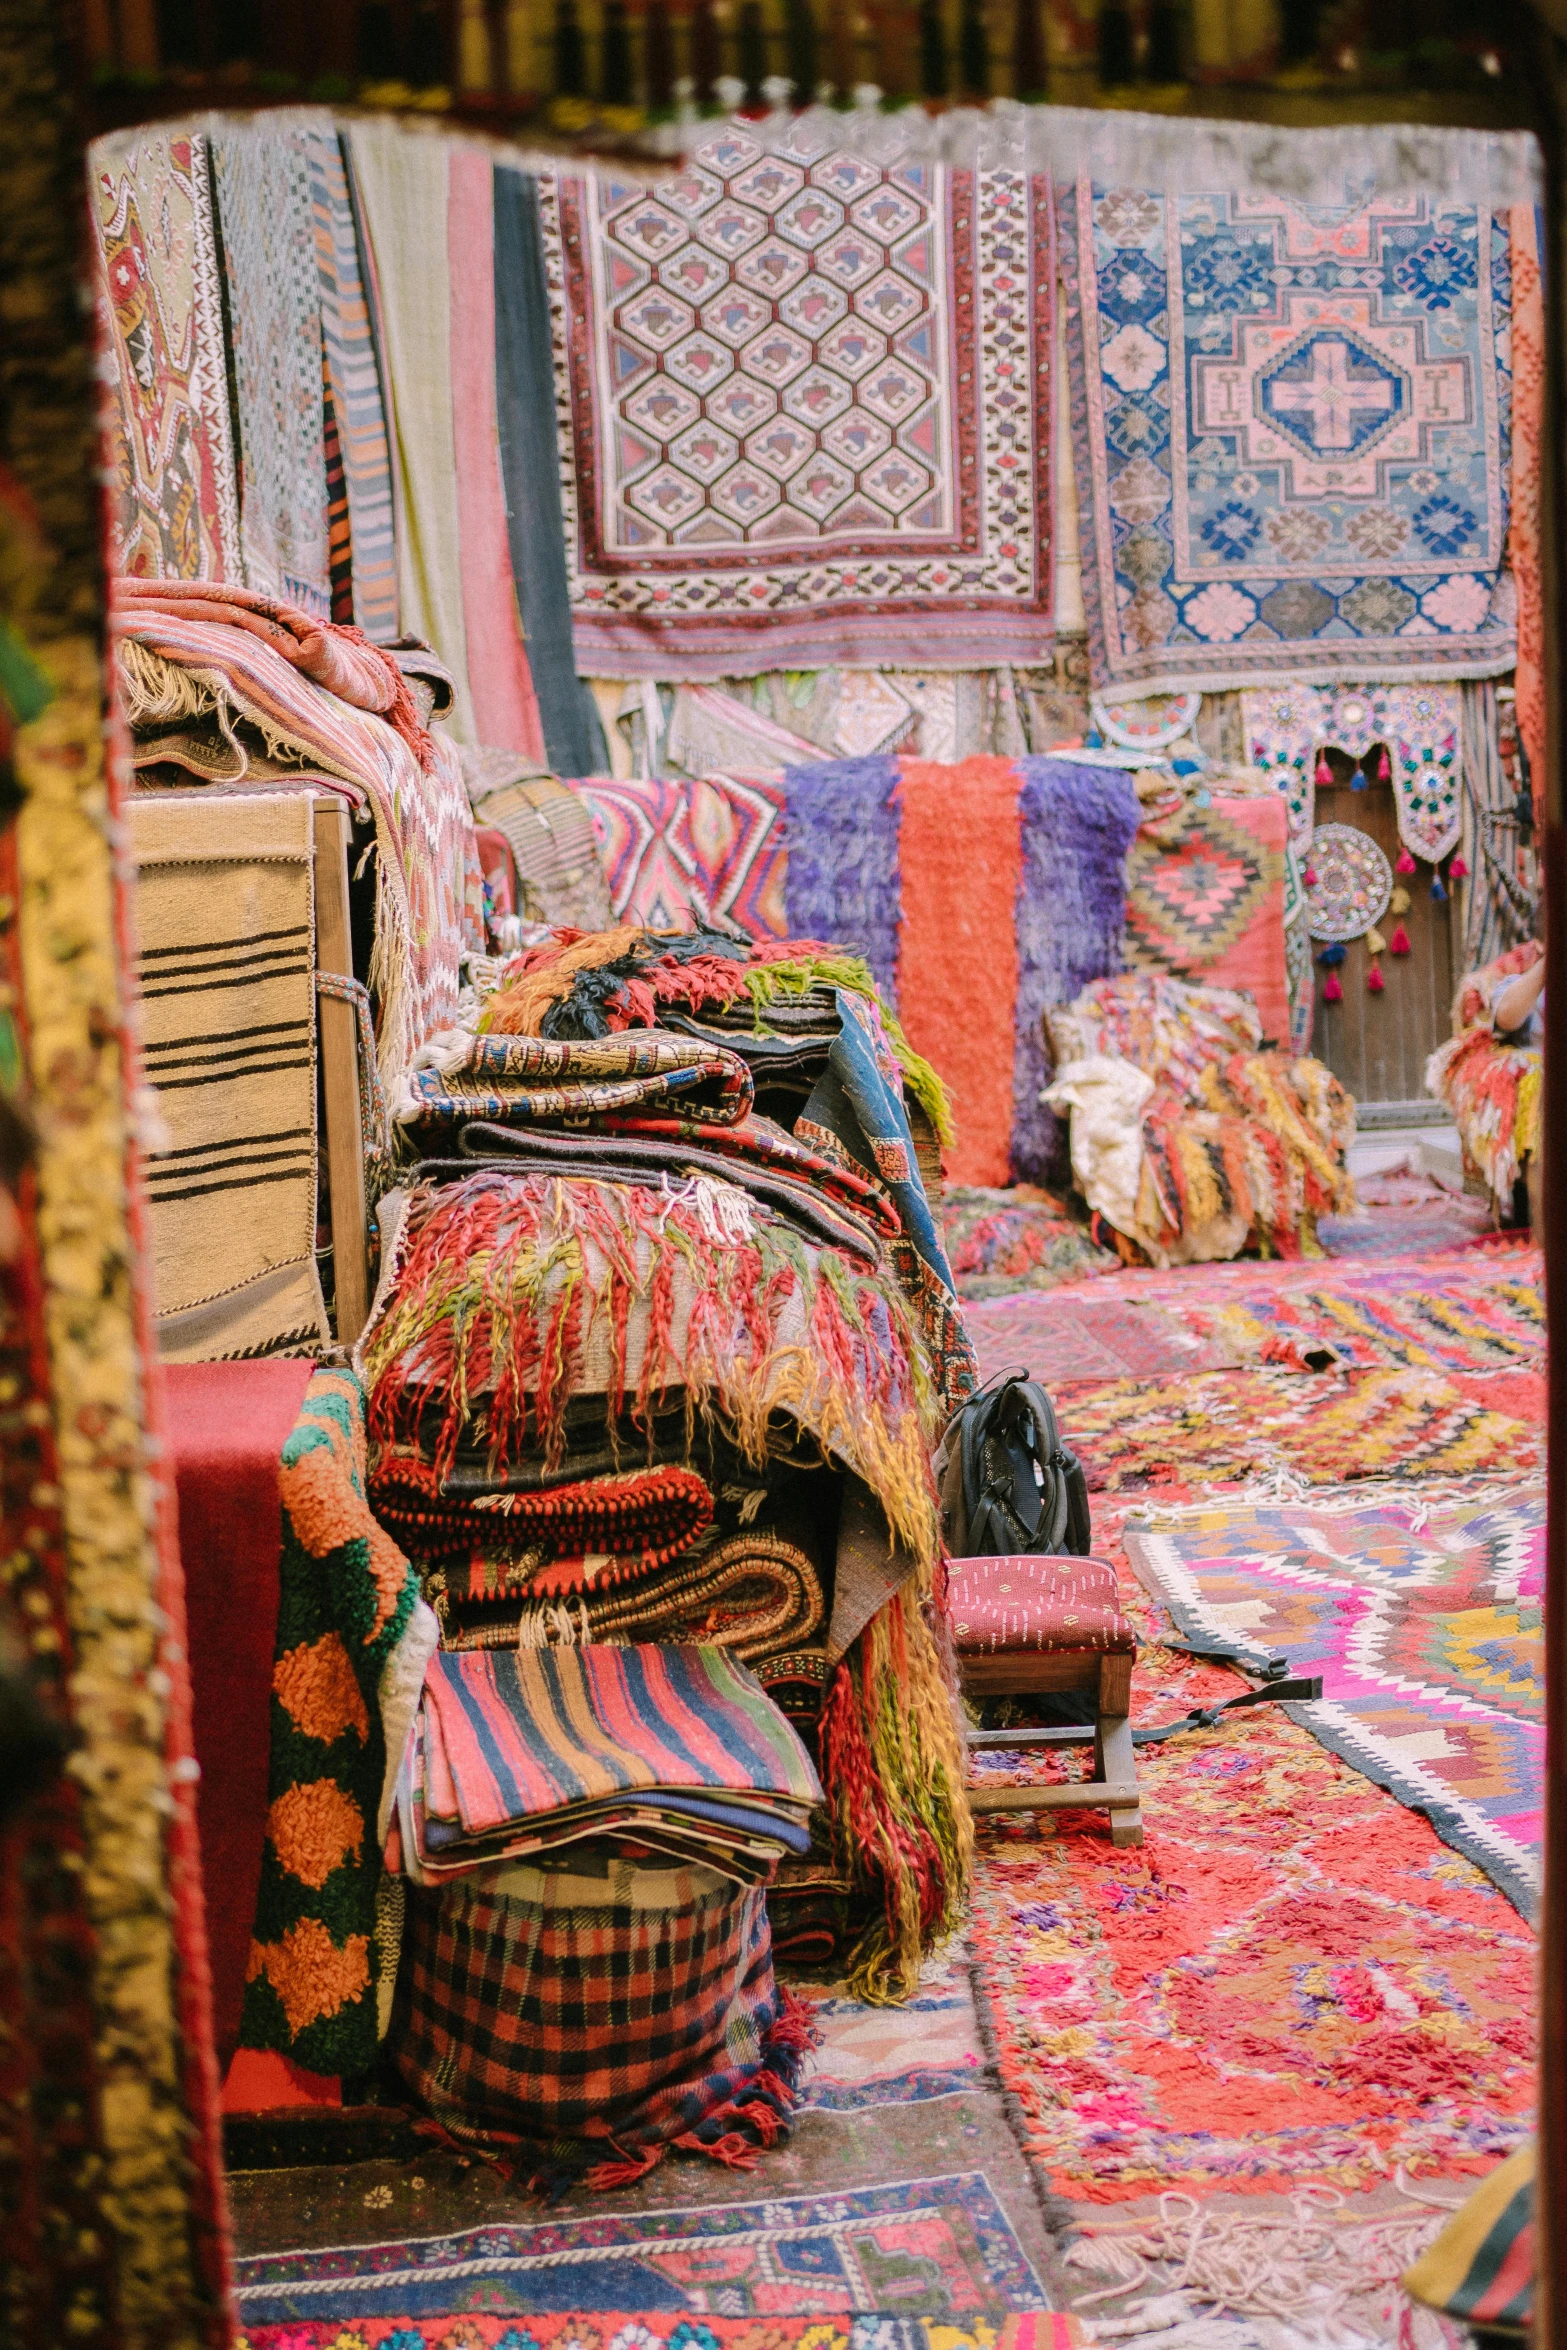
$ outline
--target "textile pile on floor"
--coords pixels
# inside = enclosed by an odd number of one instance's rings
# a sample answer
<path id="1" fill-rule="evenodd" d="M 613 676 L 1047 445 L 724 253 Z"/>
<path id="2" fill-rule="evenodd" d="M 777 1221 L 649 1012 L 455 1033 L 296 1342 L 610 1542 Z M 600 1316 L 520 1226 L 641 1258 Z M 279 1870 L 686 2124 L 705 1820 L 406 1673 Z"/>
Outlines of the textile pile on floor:
<path id="1" fill-rule="evenodd" d="M 1091 984 L 1070 1007 L 1047 1015 L 1058 1070 L 1047 1098 L 1072 1114 L 1072 1158 L 1079 1189 L 1102 1218 L 1156 1266 L 1234 1256 L 1249 1244 L 1285 1258 L 1317 1252 L 1316 1219 L 1354 1204 L 1345 1158 L 1354 1132 L 1354 1102 L 1321 1062 L 1262 1050 L 1256 1007 L 1247 995 L 1137 974 Z"/>
<path id="2" fill-rule="evenodd" d="M 605 2186 L 639 2176 L 670 2143 L 744 2165 L 786 2125 L 800 2041 L 773 1981 L 768 1907 L 831 1937 L 872 1996 L 900 1997 L 962 1904 L 971 1840 L 956 1719 L 928 1619 L 938 1556 L 929 1446 L 974 1369 L 919 1167 L 905 1096 L 929 1129 L 946 1119 L 940 1087 L 884 1014 L 863 963 L 810 941 L 753 951 L 719 936 L 555 932 L 496 973 L 471 1030 L 449 1030 L 422 1049 L 396 1101 L 407 1176 L 382 1203 L 382 1281 L 364 1341 L 374 1509 L 418 1567 L 442 1631 L 388 1824 L 387 1868 L 409 1883 L 409 1948 L 394 2039 L 402 2075 L 453 2137 L 551 2171 L 583 2168 Z M 636 2021 L 612 2062 L 596 2051 L 618 1984 Z"/>

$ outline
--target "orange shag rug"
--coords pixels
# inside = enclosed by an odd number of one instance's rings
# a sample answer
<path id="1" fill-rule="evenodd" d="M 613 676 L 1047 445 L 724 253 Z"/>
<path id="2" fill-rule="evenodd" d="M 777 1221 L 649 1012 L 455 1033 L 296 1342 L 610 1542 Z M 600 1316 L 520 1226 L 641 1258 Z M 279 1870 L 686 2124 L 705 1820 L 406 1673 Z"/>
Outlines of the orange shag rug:
<path id="1" fill-rule="evenodd" d="M 1013 1122 L 1014 1016 L 1018 976 L 1016 903 L 1022 864 L 1019 770 L 1012 760 L 976 757 L 951 766 L 906 759 L 899 764 L 901 898 L 898 979 L 899 1016 L 914 1047 L 938 1068 L 952 1099 L 957 1138 L 945 1154 L 946 1175 L 957 1184 L 1008 1184 Z"/>

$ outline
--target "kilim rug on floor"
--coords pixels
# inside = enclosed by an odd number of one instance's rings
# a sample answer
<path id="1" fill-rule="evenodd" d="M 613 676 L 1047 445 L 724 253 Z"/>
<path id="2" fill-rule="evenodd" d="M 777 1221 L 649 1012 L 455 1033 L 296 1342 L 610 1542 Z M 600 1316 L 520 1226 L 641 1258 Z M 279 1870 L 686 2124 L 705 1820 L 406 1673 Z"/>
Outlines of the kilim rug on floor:
<path id="1" fill-rule="evenodd" d="M 1543 1372 L 1546 1340 L 1542 1258 L 1534 1251 L 1510 1250 L 1503 1253 L 1475 1252 L 1435 1269 L 1407 1260 L 1374 1260 L 1357 1279 L 1298 1280 L 1254 1288 L 1247 1295 L 1220 1294 L 1173 1309 L 1189 1334 L 1225 1345 L 1238 1363 L 1274 1362 L 1296 1369 L 1403 1367 L 1453 1372 Z M 1105 1311 L 1095 1297 L 1088 1310 Z"/>
<path id="2" fill-rule="evenodd" d="M 917 663 L 938 631 L 945 661 L 1040 660 L 1053 640 L 1049 374 L 1034 365 L 1053 348 L 1054 249 L 1049 182 L 1042 176 L 881 161 L 846 151 L 833 114 L 814 108 L 779 141 L 725 124 L 699 145 L 680 173 L 651 187 L 608 175 L 541 172 L 539 208 L 553 319 L 566 540 L 578 668 L 589 676 L 719 678 L 770 670 Z"/>
<path id="3" fill-rule="evenodd" d="M 489 2314 L 640 2309 L 730 2316 L 814 2313 L 825 2318 L 871 2313 L 994 2323 L 1043 2303 L 1044 2291 L 983 2174 L 970 2173 L 824 2195 L 787 2197 L 704 2206 L 493 2225 L 454 2236 L 257 2257 L 237 2263 L 236 2294 L 241 2321 L 251 2327 L 322 2318 L 340 2326 L 366 2318 L 479 2311 Z"/>
<path id="4" fill-rule="evenodd" d="M 1477 1485 L 1467 1498 L 1356 1503 L 1350 1491 L 1279 1509 L 1192 1508 L 1178 1519 L 1127 1528 L 1127 1559 L 1190 1640 L 1218 1635 L 1264 1661 L 1285 1654 L 1293 1671 L 1323 1676 L 1323 1700 L 1289 1710 L 1325 1745 L 1428 1818 L 1445 1841 L 1477 1863 L 1528 1918 L 1535 1912 L 1540 1880 L 1544 1755 L 1542 1596 L 1545 1534 L 1543 1489 L 1523 1490 L 1511 1481 Z"/>
<path id="5" fill-rule="evenodd" d="M 1315 1484 L 1386 1475 L 1421 1478 L 1539 1473 L 1544 1448 L 1538 1428 L 1484 1408 L 1437 1374 L 1421 1371 L 1339 1371 L 1307 1375 L 1287 1370 L 1259 1369 L 1073 1383 L 1060 1398 L 1067 1437 L 1081 1458 L 1092 1490 L 1115 1492 L 1160 1487 L 1192 1489 L 1203 1483 L 1242 1482 L 1284 1470 Z"/>
<path id="6" fill-rule="evenodd" d="M 1036 1377 L 1050 1381 L 1097 1381 L 1237 1368 L 1241 1359 L 1234 1346 L 1222 1338 L 1194 1331 L 1175 1313 L 1159 1303 L 1120 1298 L 1101 1301 L 1097 1280 L 1087 1294 L 1075 1284 L 1069 1295 L 983 1299 L 965 1304 L 965 1317 L 984 1379 L 1008 1368 L 1027 1366 Z"/>
<path id="7" fill-rule="evenodd" d="M 1114 128 L 1087 131 L 1082 167 L 1060 191 L 1059 233 L 1066 296 L 1084 596 L 1095 682 L 1155 690 L 1496 675 L 1513 663 L 1514 619 L 1499 586 L 1510 508 L 1509 202 L 1525 201 L 1539 161 L 1531 142 L 1460 133 L 1446 138 L 1426 193 L 1399 166 L 1400 129 L 1301 133 L 1293 145 L 1294 192 L 1275 195 L 1259 147 L 1273 131 L 1226 132 L 1201 161 L 1188 131 L 1125 115 Z"/>
<path id="8" fill-rule="evenodd" d="M 128 809 L 128 843 L 137 867 L 137 979 L 146 1071 L 167 1135 L 146 1157 L 159 1351 L 172 1360 L 197 1360 L 311 1349 L 329 1336 L 315 1257 L 316 1191 L 315 965 L 312 801 L 305 795 L 261 794 L 249 798 L 138 797 Z"/>
<path id="9" fill-rule="evenodd" d="M 760 2323 L 754 2316 L 693 2316 L 661 2308 L 629 2312 L 595 2312 L 592 2324 L 573 2313 L 530 2314 L 525 2326 L 506 2316 L 356 2319 L 346 2328 L 333 2319 L 317 2323 L 248 2326 L 235 2342 L 235 2350 L 1073 2350 L 1088 2339 L 1079 2321 L 1065 2312 L 1044 2310 L 1021 2313 L 998 2321 L 771 2314 Z"/>
<path id="10" fill-rule="evenodd" d="M 1444 1202 L 1418 1206 L 1384 1208 L 1364 1217 L 1325 1217 L 1319 1220 L 1318 1236 L 1330 1259 L 1377 1258 L 1450 1248 L 1470 1242 L 1487 1242 L 1494 1228 L 1490 1208 L 1482 1201 L 1456 1195 Z"/>
<path id="11" fill-rule="evenodd" d="M 1318 2184 L 1351 2191 L 1393 2181 L 1397 2170 L 1449 2179 L 1482 2173 L 1526 2133 L 1532 2097 L 1534 1944 L 1527 1927 L 1478 1869 L 1277 1709 L 1264 1708 L 1138 1756 L 1147 1842 L 1141 1850 L 1115 1851 L 1101 1816 L 1021 1814 L 982 1821 L 971 1930 L 982 2016 L 1027 2149 L 1052 2194 L 1101 2205 L 1172 2192 L 1271 2194 Z M 1134 1713 L 1160 1722 L 1237 1692 L 1237 1676 L 1147 1647 L 1134 1678 Z M 1012 1781 L 1060 1772 L 1062 1764 L 1001 1755 L 985 1767 Z"/>

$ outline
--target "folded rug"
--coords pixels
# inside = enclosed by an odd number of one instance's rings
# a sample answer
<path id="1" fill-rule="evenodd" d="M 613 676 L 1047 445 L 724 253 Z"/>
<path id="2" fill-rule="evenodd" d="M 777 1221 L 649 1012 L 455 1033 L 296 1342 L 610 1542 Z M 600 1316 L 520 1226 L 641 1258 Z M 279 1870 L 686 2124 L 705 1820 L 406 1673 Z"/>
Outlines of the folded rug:
<path id="1" fill-rule="evenodd" d="M 397 2048 L 398 2071 L 451 2140 L 513 2166 L 532 2157 L 541 2186 L 584 2172 L 590 2188 L 630 2185 L 674 2146 L 744 2170 L 786 2133 L 800 2061 L 812 2035 L 802 2010 L 775 1986 L 765 1897 L 698 1866 L 641 1865 L 612 1858 L 597 1876 L 578 1864 L 568 1874 L 514 1865 L 410 1899 L 406 1983 Z"/>
<path id="2" fill-rule="evenodd" d="M 897 1237 L 898 1222 L 882 1186 L 796 1142 L 784 1130 L 753 1114 L 734 1128 L 707 1127 L 687 1120 L 640 1118 L 607 1122 L 590 1135 L 566 1136 L 543 1129 L 519 1130 L 477 1120 L 460 1129 L 456 1147 L 462 1159 L 648 1184 L 656 1181 L 666 1196 L 673 1182 L 705 1198 L 710 1237 L 742 1243 L 747 1236 L 751 1199 L 795 1223 L 813 1239 L 877 1264 L 882 1246 Z"/>
<path id="3" fill-rule="evenodd" d="M 664 1564 L 701 1536 L 712 1522 L 712 1497 L 704 1480 L 692 1470 L 669 1464 L 526 1491 L 491 1489 L 456 1495 L 431 1463 L 403 1447 L 380 1452 L 370 1489 L 377 1512 L 412 1556 L 432 1560 L 473 1556 L 473 1564 L 461 1587 L 474 1597 L 492 1597 L 506 1590 L 556 1592 L 604 1588 Z"/>
<path id="4" fill-rule="evenodd" d="M 120 687 L 131 724 L 164 726 L 213 716 L 226 732 L 235 719 L 246 719 L 268 741 L 365 789 L 376 820 L 375 937 L 368 978 L 377 1003 L 377 1047 L 383 1081 L 396 1082 L 424 1038 L 450 1026 L 456 1011 L 463 945 L 482 946 L 482 889 L 469 806 L 455 749 L 442 735 L 429 735 L 433 764 L 423 769 L 403 736 L 378 713 L 362 709 L 314 682 L 262 636 L 240 626 L 148 608 L 118 607 L 111 617 Z"/>
<path id="5" fill-rule="evenodd" d="M 822 1798 L 819 1782 L 799 1741 L 745 1669 L 719 1647 L 602 1646 L 455 1654 L 439 1651 L 427 1667 L 422 1704 L 429 1762 L 441 1759 L 456 1797 L 456 1819 L 466 1837 L 483 1836 L 516 1823 L 617 1795 L 728 1794 L 776 1804 L 787 1817 L 802 1816 Z M 436 1778 L 433 1766 L 427 1782 L 427 1804 L 435 1804 Z"/>
<path id="6" fill-rule="evenodd" d="M 391 654 L 368 640 L 360 629 L 338 625 L 283 601 L 229 584 L 209 581 L 124 579 L 114 582 L 113 599 L 117 611 L 133 621 L 146 613 L 240 628 L 272 647 L 298 671 L 354 707 L 388 717 L 427 771 L 434 755 L 427 730 L 421 726 L 403 672 Z"/>
<path id="7" fill-rule="evenodd" d="M 476 1591 L 479 1574 L 445 1574 L 434 1600 L 445 1644 L 450 1650 L 542 1646 L 562 1633 L 583 1643 L 694 1642 L 722 1648 L 752 1667 L 765 1658 L 780 1677 L 790 1652 L 820 1630 L 826 1614 L 820 1571 L 804 1549 L 775 1535 L 749 1531 L 717 1544 L 609 1588 L 600 1576 L 562 1602 L 537 1600 L 538 1582 L 507 1604 L 496 1590 Z"/>
<path id="8" fill-rule="evenodd" d="M 664 1026 L 666 1012 L 737 1016 L 759 1033 L 790 1025 L 790 1008 L 819 989 L 844 989 L 874 1000 L 906 1086 L 944 1141 L 952 1138 L 945 1088 L 931 1065 L 913 1051 L 861 954 L 811 936 L 747 941 L 715 932 L 649 930 L 626 924 L 595 937 L 560 929 L 552 940 L 527 950 L 507 968 L 503 985 L 486 1003 L 480 1026 L 487 1032 L 587 1038 L 626 1028 Z"/>
<path id="9" fill-rule="evenodd" d="M 745 1062 L 722 1048 L 654 1031 L 571 1042 L 516 1035 L 462 1035 L 422 1046 L 395 1113 L 401 1123 L 451 1127 L 474 1119 L 499 1124 L 568 1123 L 579 1126 L 610 1113 L 674 1104 L 683 1118 L 703 1125 L 733 1126 L 746 1116 L 752 1102 L 752 1082 Z"/>

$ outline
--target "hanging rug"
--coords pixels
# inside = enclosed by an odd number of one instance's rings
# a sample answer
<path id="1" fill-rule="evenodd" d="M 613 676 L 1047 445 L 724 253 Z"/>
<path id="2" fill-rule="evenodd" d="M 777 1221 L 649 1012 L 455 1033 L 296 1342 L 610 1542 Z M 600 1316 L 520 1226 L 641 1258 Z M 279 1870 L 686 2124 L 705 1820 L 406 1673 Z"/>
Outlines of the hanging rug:
<path id="1" fill-rule="evenodd" d="M 1309 927 L 1313 939 L 1342 942 L 1362 937 L 1386 913 L 1393 891 L 1393 873 L 1386 855 L 1368 835 L 1351 825 L 1330 824 L 1317 827 L 1311 839 L 1310 863 L 1315 877 L 1306 890 Z"/>

